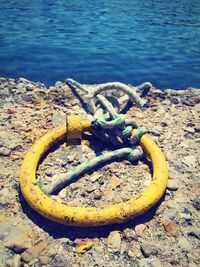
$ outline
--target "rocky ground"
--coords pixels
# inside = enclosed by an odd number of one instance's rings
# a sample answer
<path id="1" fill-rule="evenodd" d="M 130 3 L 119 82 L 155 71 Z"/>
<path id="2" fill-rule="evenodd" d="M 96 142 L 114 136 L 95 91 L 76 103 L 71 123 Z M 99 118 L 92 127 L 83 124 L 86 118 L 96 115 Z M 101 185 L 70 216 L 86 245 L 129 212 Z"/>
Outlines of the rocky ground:
<path id="1" fill-rule="evenodd" d="M 60 82 L 48 89 L 41 83 L 34 83 L 22 78 L 17 80 L 0 78 L 0 105 L 1 109 L 0 118 L 1 123 L 0 134 L 0 238 L 0 266 L 18 267 L 23 266 L 53 266 L 57 267 L 84 266 L 106 267 L 113 266 L 164 267 L 176 266 L 181 267 L 199 267 L 199 247 L 200 243 L 199 218 L 200 204 L 199 158 L 200 125 L 199 120 L 200 104 L 199 89 L 190 89 L 182 91 L 151 89 L 147 97 L 149 105 L 142 110 L 132 106 L 127 115 L 135 118 L 139 123 L 147 128 L 154 139 L 162 149 L 167 159 L 169 166 L 169 181 L 165 195 L 158 205 L 145 214 L 125 224 L 94 228 L 80 228 L 63 226 L 45 219 L 32 210 L 27 204 L 20 192 L 19 185 L 19 170 L 25 153 L 36 139 L 43 135 L 49 129 L 65 123 L 65 115 L 81 114 L 83 118 L 87 116 L 79 101 L 74 95 L 68 86 Z M 74 206 L 102 206 L 127 200 L 133 195 L 140 193 L 147 187 L 151 179 L 151 165 L 145 160 L 141 161 L 136 165 L 131 165 L 130 161 L 125 160 L 121 162 L 113 162 L 100 168 L 90 172 L 52 197 L 59 202 Z M 86 140 L 80 146 L 67 147 L 64 143 L 56 150 L 51 152 L 43 161 L 38 170 L 38 177 L 47 184 L 51 182 L 52 177 L 95 156 L 103 150 L 109 150 L 103 143 L 89 136 L 85 136 Z M 79 253 L 84 244 L 88 249 Z"/>

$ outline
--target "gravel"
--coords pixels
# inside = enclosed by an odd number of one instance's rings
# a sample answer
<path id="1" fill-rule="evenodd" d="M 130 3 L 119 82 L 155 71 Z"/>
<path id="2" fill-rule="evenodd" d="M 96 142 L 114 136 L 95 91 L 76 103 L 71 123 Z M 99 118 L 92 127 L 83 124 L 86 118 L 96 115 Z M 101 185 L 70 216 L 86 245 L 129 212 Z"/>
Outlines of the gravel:
<path id="1" fill-rule="evenodd" d="M 19 189 L 19 170 L 25 153 L 35 141 L 51 128 L 65 123 L 65 114 L 69 115 L 78 114 L 86 118 L 86 113 L 67 85 L 58 81 L 55 86 L 46 89 L 43 83 L 35 83 L 22 78 L 18 80 L 6 78 L 0 78 L 0 119 L 1 123 L 0 144 L 0 209 L 0 252 L 1 266 L 27 266 L 25 262 L 31 267 L 50 266 L 100 266 L 117 266 L 168 267 L 175 266 L 180 267 L 199 266 L 199 249 L 200 245 L 199 232 L 199 212 L 200 208 L 199 187 L 199 164 L 200 159 L 199 150 L 200 133 L 198 123 L 200 104 L 199 89 L 191 89 L 183 91 L 151 89 L 147 97 L 148 106 L 142 110 L 136 107 L 131 107 L 126 117 L 134 117 L 139 123 L 148 129 L 166 156 L 169 167 L 169 180 L 167 192 L 157 206 L 146 213 L 122 225 L 117 225 L 94 228 L 79 228 L 63 226 L 45 219 L 32 210 L 26 202 Z M 139 162 L 133 166 L 128 160 L 113 162 L 89 172 L 70 184 L 57 195 L 51 196 L 59 202 L 72 206 L 82 206 L 101 207 L 125 201 L 142 192 L 148 185 L 151 179 L 152 167 L 148 160 Z M 54 175 L 65 172 L 88 159 L 92 159 L 103 151 L 109 151 L 105 144 L 90 135 L 85 135 L 83 144 L 67 148 L 65 143 L 51 151 L 41 162 L 38 168 L 37 177 L 44 181 L 45 185 L 49 184 Z M 80 257 L 77 253 L 77 245 L 74 241 L 80 238 L 84 242 L 92 241 L 93 246 Z M 8 236 L 11 230 L 13 235 Z"/>

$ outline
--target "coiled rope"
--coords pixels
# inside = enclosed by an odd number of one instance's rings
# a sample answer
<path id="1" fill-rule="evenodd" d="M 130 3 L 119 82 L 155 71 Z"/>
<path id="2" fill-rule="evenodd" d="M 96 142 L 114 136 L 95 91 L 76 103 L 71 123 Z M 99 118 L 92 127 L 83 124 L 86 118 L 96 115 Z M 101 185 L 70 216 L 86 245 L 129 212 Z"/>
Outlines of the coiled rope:
<path id="1" fill-rule="evenodd" d="M 124 114 L 119 114 L 121 105 L 130 100 L 132 100 L 137 106 L 141 107 L 145 105 L 146 101 L 140 97 L 137 91 L 149 90 L 153 86 L 149 83 L 144 83 L 137 87 L 133 88 L 119 82 L 102 84 L 92 89 L 92 90 L 71 79 L 67 79 L 66 83 L 71 86 L 76 90 L 77 94 L 79 89 L 82 93 L 86 93 L 86 97 L 88 100 L 87 106 L 92 116 L 92 124 L 91 129 L 92 133 L 104 142 L 114 145 L 118 149 L 105 154 L 103 154 L 90 161 L 89 160 L 72 169 L 66 173 L 57 174 L 54 177 L 53 181 L 50 185 L 43 189 L 46 193 L 51 194 L 56 191 L 57 192 L 64 188 L 66 185 L 78 176 L 99 165 L 114 159 L 125 157 L 131 161 L 136 161 L 143 157 L 144 154 L 142 148 L 138 145 L 138 141 L 146 131 L 145 127 L 140 127 L 136 121 L 132 119 L 126 119 Z M 113 89 L 122 92 L 126 94 L 118 99 L 113 96 L 105 96 L 100 93 Z"/>

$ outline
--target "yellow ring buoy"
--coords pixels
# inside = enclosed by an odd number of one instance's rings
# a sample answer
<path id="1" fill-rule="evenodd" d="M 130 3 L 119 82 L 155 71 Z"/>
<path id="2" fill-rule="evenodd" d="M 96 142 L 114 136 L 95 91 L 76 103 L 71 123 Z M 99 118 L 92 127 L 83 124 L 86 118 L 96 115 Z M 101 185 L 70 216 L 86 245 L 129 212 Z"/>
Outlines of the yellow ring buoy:
<path id="1" fill-rule="evenodd" d="M 131 198 L 130 200 L 121 203 L 99 208 L 89 207 L 70 207 L 55 201 L 43 193 L 36 182 L 36 173 L 39 162 L 42 156 L 55 142 L 65 139 L 69 128 L 64 126 L 51 130 L 34 143 L 30 150 L 26 154 L 22 164 L 20 175 L 20 185 L 23 196 L 31 207 L 44 217 L 57 222 L 68 225 L 85 227 L 90 226 L 97 226 L 118 223 L 122 223 L 145 212 L 150 209 L 153 205 L 157 203 L 162 196 L 167 186 L 168 172 L 167 164 L 164 156 L 160 149 L 150 137 L 146 134 L 143 135 L 140 140 L 140 144 L 152 160 L 153 168 L 153 177 L 151 183 L 145 191 L 139 195 Z M 85 120 L 79 128 L 84 132 L 90 128 L 90 122 Z M 76 120 L 73 120 L 76 124 Z"/>

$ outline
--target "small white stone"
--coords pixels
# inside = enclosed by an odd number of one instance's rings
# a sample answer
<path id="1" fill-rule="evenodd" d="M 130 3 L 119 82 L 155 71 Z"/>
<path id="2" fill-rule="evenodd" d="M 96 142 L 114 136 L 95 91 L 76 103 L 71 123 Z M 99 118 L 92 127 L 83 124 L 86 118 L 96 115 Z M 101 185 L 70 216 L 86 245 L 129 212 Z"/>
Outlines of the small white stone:
<path id="1" fill-rule="evenodd" d="M 168 181 L 167 188 L 168 189 L 172 191 L 174 191 L 178 190 L 178 184 L 176 180 L 169 179 Z"/>
<path id="2" fill-rule="evenodd" d="M 196 159 L 194 155 L 190 155 L 185 157 L 182 159 L 182 161 L 186 166 L 191 167 L 195 167 L 196 165 Z"/>
<path id="3" fill-rule="evenodd" d="M 192 246 L 189 242 L 185 237 L 181 237 L 180 239 L 179 237 L 178 244 L 182 250 L 190 251 L 192 248 Z"/>
<path id="4" fill-rule="evenodd" d="M 95 172 L 90 178 L 91 181 L 94 182 L 100 178 L 101 176 L 102 175 L 97 172 Z"/>
<path id="5" fill-rule="evenodd" d="M 121 236 L 119 232 L 118 231 L 114 231 L 110 233 L 108 237 L 108 246 L 110 251 L 116 252 L 120 251 L 121 245 Z"/>

